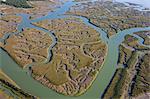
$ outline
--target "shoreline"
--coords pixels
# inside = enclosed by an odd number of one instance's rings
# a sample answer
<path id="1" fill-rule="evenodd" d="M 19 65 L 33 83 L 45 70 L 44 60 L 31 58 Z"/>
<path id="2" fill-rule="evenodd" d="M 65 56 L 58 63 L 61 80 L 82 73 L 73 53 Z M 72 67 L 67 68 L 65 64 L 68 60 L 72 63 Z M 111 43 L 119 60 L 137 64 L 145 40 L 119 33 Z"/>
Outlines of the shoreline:
<path id="1" fill-rule="evenodd" d="M 7 80 L 11 82 L 10 83 L 17 87 L 17 88 L 21 88 L 16 84 L 16 82 L 12 80 L 9 76 L 2 71 L 2 69 L 0 69 L 0 74 L 1 74 L 6 77 Z"/>
<path id="2" fill-rule="evenodd" d="M 102 71 L 103 68 L 105 67 L 103 66 L 106 60 L 106 58 L 108 54 L 108 44 L 107 44 L 107 52 L 106 53 L 105 59 L 102 65 L 101 66 L 100 70 L 98 71 L 97 76 L 99 75 L 99 73 Z M 96 81 L 96 78 L 98 78 L 98 77 L 95 77 L 93 82 L 92 82 L 91 86 L 86 91 L 90 90 L 90 88 L 92 87 L 92 84 Z M 100 28 L 100 27 L 98 27 L 95 24 L 92 25 L 96 26 L 97 28 Z M 89 21 L 90 24 L 92 24 L 92 23 Z M 129 29 L 126 29 L 126 30 L 129 30 Z M 81 16 L 82 17 L 82 16 Z M 41 17 L 40 18 L 41 18 Z M 36 20 L 36 19 L 35 19 Z M 101 36 L 101 35 L 100 35 Z M 115 36 L 115 35 L 114 35 Z M 8 53 L 9 54 L 9 53 Z M 112 77 L 111 77 L 112 78 Z M 100 86 L 100 85 L 99 85 Z M 81 94 L 82 95 L 82 94 Z M 82 97 L 82 96 L 81 96 Z"/>

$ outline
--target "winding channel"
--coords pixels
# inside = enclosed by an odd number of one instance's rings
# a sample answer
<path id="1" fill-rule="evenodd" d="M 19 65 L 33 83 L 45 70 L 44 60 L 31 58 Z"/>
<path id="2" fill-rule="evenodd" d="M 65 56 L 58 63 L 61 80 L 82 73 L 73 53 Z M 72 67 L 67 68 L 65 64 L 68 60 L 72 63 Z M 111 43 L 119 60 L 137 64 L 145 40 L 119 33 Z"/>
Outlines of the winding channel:
<path id="1" fill-rule="evenodd" d="M 49 53 L 47 57 L 47 60 L 42 63 L 45 63 L 51 60 L 52 54 L 51 49 L 54 47 L 57 42 L 57 39 L 53 31 L 49 31 L 45 29 L 32 25 L 32 22 L 36 22 L 48 19 L 55 19 L 69 17 L 75 17 L 79 18 L 87 25 L 91 27 L 100 33 L 100 37 L 102 41 L 103 41 L 107 44 L 108 48 L 107 57 L 106 55 L 105 61 L 96 79 L 93 83 L 91 87 L 91 88 L 88 89 L 86 93 L 78 97 L 72 97 L 66 96 L 59 94 L 52 90 L 44 86 L 35 80 L 28 74 L 29 70 L 27 69 L 23 69 L 19 66 L 13 60 L 4 49 L 0 48 L 0 68 L 21 87 L 21 89 L 33 95 L 38 96 L 42 99 L 48 99 L 51 97 L 53 97 L 53 99 L 99 99 L 103 93 L 105 89 L 109 83 L 117 67 L 118 54 L 119 54 L 118 50 L 119 46 L 122 42 L 127 34 L 129 34 L 133 35 L 134 32 L 145 31 L 150 31 L 150 27 L 142 28 L 134 28 L 128 29 L 121 31 L 115 35 L 110 38 L 107 38 L 107 34 L 98 27 L 97 27 L 88 21 L 90 20 L 86 18 L 81 16 L 64 15 L 66 11 L 68 11 L 70 7 L 78 3 L 76 2 L 74 2 L 70 0 L 71 1 L 66 2 L 59 8 L 54 12 L 47 13 L 49 14 L 33 20 L 29 20 L 29 16 L 31 15 L 23 14 L 19 14 L 17 15 L 22 17 L 22 21 L 19 25 L 17 29 L 18 29 L 18 32 L 7 35 L 1 39 L 1 41 L 5 40 L 9 36 L 13 35 L 14 34 L 21 33 L 22 29 L 27 28 L 34 28 L 45 32 L 48 33 L 51 38 L 52 38 L 53 42 L 50 46 L 48 52 L 49 50 Z M 143 40 L 139 37 L 142 40 L 138 41 L 141 43 L 139 44 L 143 44 Z M 35 63 L 31 64 L 30 63 L 29 67 L 33 65 Z"/>

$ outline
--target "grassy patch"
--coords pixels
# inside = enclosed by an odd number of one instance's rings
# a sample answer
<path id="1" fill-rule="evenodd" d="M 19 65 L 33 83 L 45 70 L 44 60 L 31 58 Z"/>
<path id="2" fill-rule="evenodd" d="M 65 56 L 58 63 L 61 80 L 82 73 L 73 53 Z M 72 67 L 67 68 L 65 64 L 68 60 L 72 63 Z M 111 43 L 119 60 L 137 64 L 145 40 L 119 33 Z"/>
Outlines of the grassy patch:
<path id="1" fill-rule="evenodd" d="M 6 0 L 6 2 L 1 1 L 1 3 L 5 4 L 16 7 L 23 8 L 31 8 L 31 6 L 25 1 L 27 0 Z"/>

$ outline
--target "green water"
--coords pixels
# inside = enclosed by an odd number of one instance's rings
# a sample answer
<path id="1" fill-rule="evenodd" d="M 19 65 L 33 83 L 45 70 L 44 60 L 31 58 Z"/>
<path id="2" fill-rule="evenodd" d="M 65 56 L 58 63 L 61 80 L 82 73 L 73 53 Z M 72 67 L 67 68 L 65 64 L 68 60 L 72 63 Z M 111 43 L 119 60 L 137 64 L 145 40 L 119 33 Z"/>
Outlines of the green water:
<path id="1" fill-rule="evenodd" d="M 79 16 L 76 16 L 79 18 L 87 25 L 91 27 L 97 31 L 101 34 L 101 38 L 108 46 L 108 53 L 103 66 L 102 67 L 96 79 L 90 88 L 86 93 L 80 96 L 76 97 L 72 97 L 66 96 L 59 94 L 52 90 L 44 86 L 35 80 L 29 75 L 27 70 L 24 70 L 17 65 L 8 54 L 7 52 L 6 52 L 2 49 L 0 49 L 0 66 L 2 70 L 18 84 L 21 88 L 23 90 L 32 94 L 33 95 L 38 96 L 43 99 L 87 99 L 99 99 L 107 86 L 115 71 L 117 67 L 118 53 L 118 47 L 123 40 L 125 35 L 129 34 L 133 34 L 135 32 L 147 30 L 150 30 L 150 27 L 144 28 L 135 28 L 129 29 L 122 31 L 114 36 L 108 39 L 106 33 L 104 32 L 99 28 L 89 23 L 89 20 L 83 17 Z M 20 14 L 21 17 L 22 15 L 23 20 L 18 27 L 18 31 L 19 31 L 23 28 L 35 28 L 40 30 L 45 31 L 39 27 L 36 27 L 31 24 L 31 22 L 36 22 L 47 19 L 53 19 L 69 17 L 70 16 L 65 16 L 61 14 L 64 14 L 67 10 L 68 12 L 69 8 L 75 4 L 77 3 L 70 1 L 68 2 L 66 2 L 62 7 L 58 9 L 54 12 L 52 12 L 47 15 L 33 20 L 29 20 L 27 15 L 25 14 Z M 49 33 L 48 31 L 45 32 Z M 56 42 L 55 39 L 54 42 Z"/>

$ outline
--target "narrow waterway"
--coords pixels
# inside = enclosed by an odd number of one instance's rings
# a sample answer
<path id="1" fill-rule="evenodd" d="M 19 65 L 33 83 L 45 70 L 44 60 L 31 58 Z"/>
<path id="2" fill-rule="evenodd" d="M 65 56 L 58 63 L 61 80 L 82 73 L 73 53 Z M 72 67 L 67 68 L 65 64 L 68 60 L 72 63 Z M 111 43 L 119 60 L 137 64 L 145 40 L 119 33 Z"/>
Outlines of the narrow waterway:
<path id="1" fill-rule="evenodd" d="M 106 43 L 108 47 L 108 51 L 107 56 L 103 65 L 96 79 L 90 88 L 86 93 L 78 97 L 72 97 L 66 96 L 59 94 L 52 90 L 44 86 L 32 78 L 28 73 L 29 72 L 28 69 L 24 69 L 24 70 L 14 62 L 7 52 L 1 48 L 0 51 L 0 65 L 3 71 L 10 77 L 25 91 L 30 93 L 43 99 L 48 99 L 51 97 L 53 97 L 53 99 L 96 99 L 100 98 L 105 89 L 109 83 L 109 82 L 113 75 L 117 67 L 118 53 L 118 48 L 121 43 L 124 39 L 125 35 L 130 34 L 132 35 L 135 32 L 143 31 L 148 30 L 150 31 L 150 27 L 144 28 L 134 28 L 125 30 L 118 33 L 112 37 L 108 39 L 107 36 L 107 34 L 98 27 L 94 26 L 96 25 L 91 24 L 87 18 L 79 16 L 65 15 L 64 15 L 66 11 L 68 11 L 70 7 L 78 3 L 71 1 L 69 1 L 63 4 L 60 8 L 56 9 L 56 11 L 48 13 L 47 15 L 33 20 L 29 20 L 29 16 L 31 15 L 23 14 L 17 14 L 22 17 L 22 21 L 19 25 L 18 28 L 18 32 L 15 33 L 21 33 L 22 29 L 27 28 L 34 28 L 45 32 L 49 34 L 49 35 L 52 39 L 53 43 L 50 45 L 49 49 L 49 53 L 47 57 L 47 60 L 42 63 L 44 63 L 48 62 L 51 58 L 52 57 L 51 50 L 55 45 L 57 43 L 57 39 L 54 34 L 53 31 L 49 31 L 45 29 L 32 25 L 32 22 L 36 22 L 48 19 L 54 19 L 70 17 L 75 17 L 79 18 L 87 25 L 91 27 L 100 33 L 101 37 L 100 35 L 101 40 L 105 42 Z M 143 44 L 143 40 L 138 41 L 142 44 Z M 31 66 L 37 63 L 32 63 L 34 64 L 30 64 L 29 66 Z M 7 38 L 3 38 L 4 41 Z"/>

